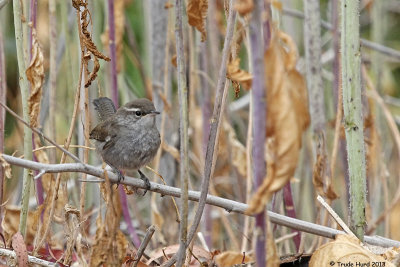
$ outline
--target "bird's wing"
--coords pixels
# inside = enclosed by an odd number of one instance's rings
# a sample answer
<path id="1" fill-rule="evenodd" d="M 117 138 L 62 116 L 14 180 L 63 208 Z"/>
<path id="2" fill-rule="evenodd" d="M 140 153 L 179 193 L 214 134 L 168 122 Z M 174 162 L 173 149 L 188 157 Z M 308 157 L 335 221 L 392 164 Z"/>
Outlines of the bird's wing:
<path id="1" fill-rule="evenodd" d="M 94 99 L 93 102 L 96 111 L 97 111 L 101 121 L 105 121 L 106 120 L 113 115 L 116 111 L 116 109 L 112 100 L 106 97 L 99 97 L 101 98 Z"/>
<path id="2" fill-rule="evenodd" d="M 104 147 L 103 145 L 103 150 L 106 149 L 114 144 L 116 139 L 115 139 L 117 135 L 116 127 L 114 127 L 112 121 L 110 120 L 106 120 L 98 124 L 90 133 L 88 138 L 96 140 L 100 142 L 105 142 Z"/>

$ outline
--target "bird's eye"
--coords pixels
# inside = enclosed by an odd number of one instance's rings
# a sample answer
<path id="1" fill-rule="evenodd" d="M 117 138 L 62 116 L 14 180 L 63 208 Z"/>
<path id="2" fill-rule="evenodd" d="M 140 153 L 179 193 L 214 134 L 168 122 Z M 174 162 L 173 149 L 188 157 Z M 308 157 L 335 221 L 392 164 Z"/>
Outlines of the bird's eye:
<path id="1" fill-rule="evenodd" d="M 142 116 L 142 112 L 138 110 L 138 111 L 135 112 L 136 116 Z"/>

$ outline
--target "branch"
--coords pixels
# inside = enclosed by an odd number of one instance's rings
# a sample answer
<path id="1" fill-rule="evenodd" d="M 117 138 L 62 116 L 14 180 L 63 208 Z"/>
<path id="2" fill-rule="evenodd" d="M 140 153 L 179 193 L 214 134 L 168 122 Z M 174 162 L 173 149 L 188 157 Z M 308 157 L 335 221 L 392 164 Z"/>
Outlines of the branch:
<path id="1" fill-rule="evenodd" d="M 59 266 L 58 264 L 44 260 L 28 255 L 28 262 L 34 264 L 36 264 L 42 266 Z M 0 256 L 4 256 L 15 259 L 17 258 L 16 252 L 14 251 L 2 248 L 0 248 Z"/>
<path id="2" fill-rule="evenodd" d="M 77 163 L 57 164 L 45 164 L 19 158 L 3 154 L 3 159 L 10 164 L 30 169 L 39 171 L 43 170 L 48 173 L 69 172 L 77 172 L 86 173 L 97 177 L 104 178 L 104 170 L 90 165 Z M 338 234 L 346 234 L 343 231 L 289 217 L 269 211 L 267 213 L 270 220 L 273 223 L 301 231 L 329 238 L 333 238 Z M 243 203 L 211 195 L 207 195 L 206 202 L 207 204 L 222 208 L 227 211 L 245 215 L 248 205 Z M 365 236 L 364 241 L 368 244 L 385 247 L 400 247 L 400 241 L 393 240 L 378 236 Z M 180 197 L 181 193 L 180 189 L 173 187 L 151 182 L 151 191 L 164 195 L 176 197 Z M 121 184 L 129 185 L 135 187 L 146 189 L 145 183 L 140 179 L 126 176 L 125 180 L 121 181 Z M 189 200 L 198 202 L 200 197 L 200 192 L 188 190 Z M 118 179 L 117 175 L 111 172 L 107 172 L 111 182 L 117 183 Z"/>

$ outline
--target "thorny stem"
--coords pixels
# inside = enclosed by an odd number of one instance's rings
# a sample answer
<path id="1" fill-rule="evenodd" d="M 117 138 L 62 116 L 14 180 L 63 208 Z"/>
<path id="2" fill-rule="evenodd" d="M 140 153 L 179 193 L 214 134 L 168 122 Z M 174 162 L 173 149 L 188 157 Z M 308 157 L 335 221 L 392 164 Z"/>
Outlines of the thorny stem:
<path id="1" fill-rule="evenodd" d="M 86 173 L 104 179 L 104 170 L 90 165 L 77 163 L 59 164 L 45 164 L 19 158 L 3 154 L 3 159 L 10 164 L 38 171 L 42 171 L 46 173 L 73 172 L 77 172 Z M 334 239 L 337 234 L 344 234 L 344 232 L 339 230 L 292 218 L 272 212 L 268 211 L 269 220 L 273 223 L 301 231 Z M 206 203 L 224 209 L 228 212 L 232 212 L 245 215 L 248 208 L 247 204 L 211 195 L 206 195 Z M 169 196 L 180 197 L 181 193 L 180 189 L 173 187 L 151 182 L 151 187 L 150 191 Z M 386 247 L 400 247 L 400 242 L 382 237 L 378 236 L 369 237 L 365 235 L 365 242 L 369 244 Z M 137 178 L 126 177 L 121 183 L 130 186 L 145 189 L 146 185 L 141 179 Z M 201 192 L 195 191 L 188 191 L 190 201 L 198 201 L 201 197 Z M 109 180 L 115 184 L 118 180 L 117 175 L 112 172 L 108 172 Z"/>
<path id="2" fill-rule="evenodd" d="M 23 113 L 23 117 L 26 122 L 30 123 L 30 120 L 28 112 L 28 106 L 29 88 L 26 73 L 26 68 L 24 50 L 24 44 L 27 37 L 23 35 L 22 21 L 23 13 L 20 1 L 13 1 L 13 7 L 17 53 L 19 73 L 19 83 L 21 92 L 21 96 Z M 27 216 L 29 200 L 29 196 L 31 184 L 31 178 L 29 173 L 27 169 L 24 169 L 23 178 L 23 187 L 21 209 L 20 221 L 19 230 L 25 238 Z M 25 159 L 32 159 L 32 133 L 29 127 L 24 127 L 24 155 Z"/>
<path id="3" fill-rule="evenodd" d="M 182 0 L 176 0 L 175 11 L 176 18 L 175 31 L 177 58 L 177 72 L 179 103 L 180 125 L 180 177 L 182 197 L 180 203 L 180 216 L 181 218 L 179 232 L 179 240 L 180 246 L 177 255 L 177 267 L 183 266 L 186 253 L 186 249 L 189 243 L 187 238 L 188 218 L 188 194 L 189 172 L 189 161 L 188 148 L 189 144 L 188 131 L 188 92 L 186 76 L 186 68 L 185 63 L 182 19 L 183 5 Z"/>
<path id="4" fill-rule="evenodd" d="M 341 40 L 342 78 L 343 98 L 344 120 L 347 145 L 349 169 L 350 185 L 350 227 L 359 239 L 363 242 L 364 233 L 364 229 L 366 222 L 365 212 L 366 192 L 366 171 L 363 126 L 362 104 L 361 97 L 361 57 L 360 44 L 359 21 L 359 0 L 355 1 L 341 1 L 341 8 L 342 12 L 341 17 Z"/>

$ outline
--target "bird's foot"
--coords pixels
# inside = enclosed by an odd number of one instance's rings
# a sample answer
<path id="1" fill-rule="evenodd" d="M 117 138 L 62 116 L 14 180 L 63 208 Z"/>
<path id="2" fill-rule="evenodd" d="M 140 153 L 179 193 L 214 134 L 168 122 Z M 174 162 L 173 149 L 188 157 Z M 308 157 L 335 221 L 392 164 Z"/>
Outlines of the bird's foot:
<path id="1" fill-rule="evenodd" d="M 151 185 L 149 179 L 139 170 L 138 169 L 139 176 L 140 174 L 140 179 L 143 180 L 146 186 L 143 196 L 147 193 L 148 192 L 146 191 L 151 189 Z"/>
<path id="2" fill-rule="evenodd" d="M 118 170 L 120 169 L 114 168 L 113 167 L 113 172 L 115 172 L 116 173 L 118 177 L 117 184 L 117 189 L 121 181 L 125 179 L 124 175 L 123 175 L 122 171 Z"/>

